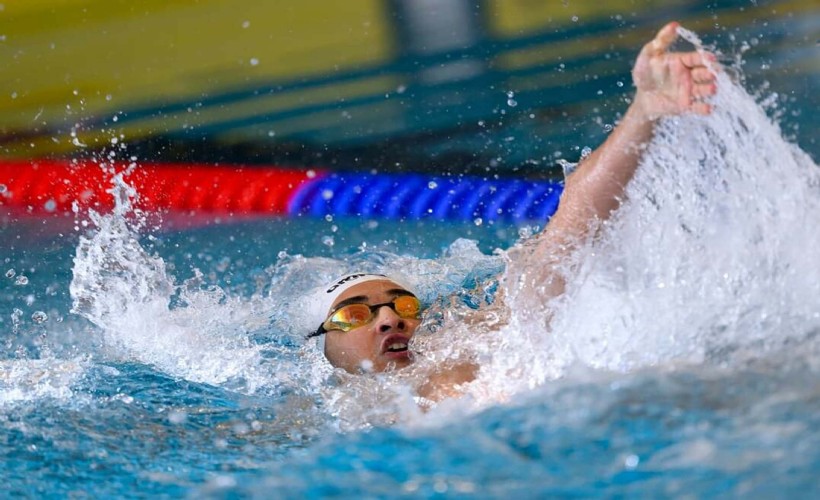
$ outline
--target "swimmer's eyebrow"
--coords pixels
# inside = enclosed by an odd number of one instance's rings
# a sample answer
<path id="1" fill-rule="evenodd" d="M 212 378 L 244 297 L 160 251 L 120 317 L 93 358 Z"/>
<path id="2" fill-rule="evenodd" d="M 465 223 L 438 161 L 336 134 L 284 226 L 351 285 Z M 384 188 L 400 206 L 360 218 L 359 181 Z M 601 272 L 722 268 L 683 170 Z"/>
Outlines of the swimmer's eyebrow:
<path id="1" fill-rule="evenodd" d="M 332 313 L 347 305 L 357 303 L 368 303 L 369 297 L 365 295 L 359 295 L 341 301 L 332 309 L 331 313 Z M 384 293 L 391 295 L 395 297 L 402 296 L 415 296 L 414 294 L 404 289 L 397 288 L 395 289 L 389 289 Z"/>

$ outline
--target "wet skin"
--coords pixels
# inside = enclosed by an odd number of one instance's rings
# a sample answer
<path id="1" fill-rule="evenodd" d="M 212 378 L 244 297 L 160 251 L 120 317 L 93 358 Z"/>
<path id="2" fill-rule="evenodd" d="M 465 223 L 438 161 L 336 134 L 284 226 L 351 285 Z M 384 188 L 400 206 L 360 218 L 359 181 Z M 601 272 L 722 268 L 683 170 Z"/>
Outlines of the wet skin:
<path id="1" fill-rule="evenodd" d="M 332 365 L 342 368 L 351 373 L 378 372 L 406 367 L 413 362 L 412 352 L 406 347 L 421 322 L 417 319 L 400 317 L 394 310 L 386 305 L 378 309 L 373 320 L 367 324 L 349 331 L 331 330 L 326 333 L 325 348 L 325 355 Z M 398 296 L 412 294 L 390 281 L 383 280 L 365 282 L 350 288 L 340 295 L 333 304 L 328 314 L 347 303 L 356 302 L 371 305 L 388 303 Z"/>

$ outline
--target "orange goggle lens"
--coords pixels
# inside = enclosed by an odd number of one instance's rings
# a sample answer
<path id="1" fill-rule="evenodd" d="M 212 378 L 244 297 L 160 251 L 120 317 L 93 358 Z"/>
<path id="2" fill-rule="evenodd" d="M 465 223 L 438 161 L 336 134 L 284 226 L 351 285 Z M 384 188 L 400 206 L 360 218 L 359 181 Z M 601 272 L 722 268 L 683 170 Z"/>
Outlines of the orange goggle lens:
<path id="1" fill-rule="evenodd" d="M 339 330 L 346 332 L 367 324 L 371 322 L 380 308 L 386 306 L 394 310 L 398 316 L 408 319 L 415 319 L 419 318 L 421 308 L 420 302 L 416 297 L 408 295 L 403 295 L 395 298 L 390 302 L 380 304 L 370 305 L 362 303 L 350 304 L 343 307 L 334 312 L 322 325 L 324 331 Z"/>

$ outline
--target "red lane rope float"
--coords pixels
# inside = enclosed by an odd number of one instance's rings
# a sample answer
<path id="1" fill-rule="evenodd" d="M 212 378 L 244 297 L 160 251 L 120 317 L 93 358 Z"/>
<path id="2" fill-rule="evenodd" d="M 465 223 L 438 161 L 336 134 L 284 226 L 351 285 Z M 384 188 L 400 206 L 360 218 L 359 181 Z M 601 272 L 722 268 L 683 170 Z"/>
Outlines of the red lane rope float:
<path id="1" fill-rule="evenodd" d="M 202 212 L 212 214 L 255 214 L 286 215 L 289 201 L 293 192 L 303 184 L 323 174 L 323 172 L 276 168 L 232 166 L 227 167 L 196 164 L 141 164 L 125 179 L 140 193 L 136 206 L 147 211 L 159 211 Z M 111 175 L 93 161 L 33 161 L 0 162 L 0 206 L 8 206 L 35 215 L 70 212 L 75 201 L 81 210 L 90 208 L 100 211 L 110 210 L 114 204 L 113 196 L 107 192 L 112 186 Z M 120 164 L 115 167 L 119 171 L 125 166 Z"/>

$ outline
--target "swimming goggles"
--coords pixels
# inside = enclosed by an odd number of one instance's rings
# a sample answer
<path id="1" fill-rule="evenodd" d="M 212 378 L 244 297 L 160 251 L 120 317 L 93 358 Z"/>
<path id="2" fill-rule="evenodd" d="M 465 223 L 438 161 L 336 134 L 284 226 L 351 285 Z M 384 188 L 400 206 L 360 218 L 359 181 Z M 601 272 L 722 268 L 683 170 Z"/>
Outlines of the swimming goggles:
<path id="1" fill-rule="evenodd" d="M 325 322 L 313 333 L 307 337 L 317 336 L 333 330 L 339 330 L 347 332 L 370 323 L 376 316 L 379 309 L 386 306 L 391 308 L 399 317 L 407 319 L 416 319 L 420 318 L 421 304 L 417 297 L 410 295 L 403 295 L 395 297 L 391 302 L 372 305 L 361 303 L 355 303 L 346 305 L 333 312 Z"/>

